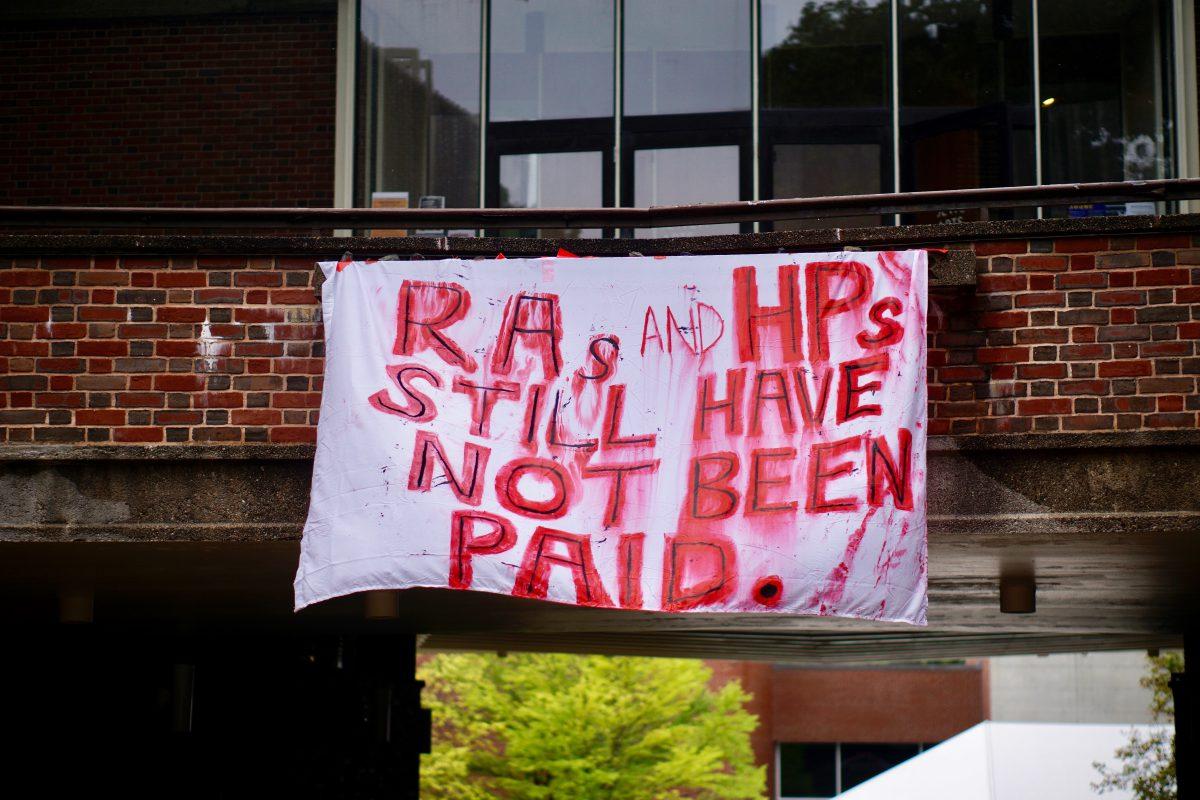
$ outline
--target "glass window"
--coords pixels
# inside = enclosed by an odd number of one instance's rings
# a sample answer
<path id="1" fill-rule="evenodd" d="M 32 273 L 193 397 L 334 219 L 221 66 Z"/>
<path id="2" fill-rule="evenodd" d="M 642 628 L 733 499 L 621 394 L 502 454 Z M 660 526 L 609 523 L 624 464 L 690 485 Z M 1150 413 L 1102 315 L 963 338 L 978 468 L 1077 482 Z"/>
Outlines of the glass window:
<path id="1" fill-rule="evenodd" d="M 922 748 L 918 744 L 913 744 L 842 743 L 841 748 L 841 791 L 845 791 L 917 755 Z"/>
<path id="2" fill-rule="evenodd" d="M 598 207 L 603 206 L 602 152 L 568 152 L 553 153 L 504 155 L 499 158 L 500 205 L 507 208 Z M 557 229 L 543 229 L 539 232 L 522 230 L 522 234 L 556 238 L 597 238 L 600 234 L 599 230 Z"/>
<path id="3" fill-rule="evenodd" d="M 686 148 L 640 149 L 634 153 L 634 205 L 640 207 L 738 200 L 740 157 L 737 145 Z M 702 235 L 739 232 L 736 224 L 722 225 L 686 226 L 637 230 L 636 236 L 643 238 Z"/>
<path id="4" fill-rule="evenodd" d="M 624 4 L 624 106 L 626 115 L 682 114 L 750 109 L 750 0 L 627 0 Z"/>
<path id="5" fill-rule="evenodd" d="M 716 202 L 749 198 L 751 182 L 751 0 L 626 0 L 623 6 L 624 35 L 622 149 L 622 203 L 638 206 Z M 678 227 L 634 232 L 638 237 L 664 237 L 738 232 L 738 225 Z"/>
<path id="6" fill-rule="evenodd" d="M 850 109 L 857 108 L 885 110 L 890 106 L 890 8 L 888 0 L 865 0 L 851 4 L 838 0 L 762 0 L 761 23 L 761 101 L 763 109 Z"/>
<path id="7" fill-rule="evenodd" d="M 761 16 L 762 40 L 760 90 L 762 147 L 761 182 L 763 197 L 779 198 L 886 192 L 892 190 L 892 161 L 890 5 L 886 0 L 865 0 L 851 5 L 840 0 L 763 0 Z M 880 225 L 881 217 L 873 216 L 775 222 L 774 229 Z"/>
<path id="8" fill-rule="evenodd" d="M 359 123 L 358 136 L 360 204 L 371 207 L 373 193 L 408 192 L 410 205 L 416 206 L 422 195 L 444 196 L 446 207 L 473 207 L 478 205 L 479 142 L 479 74 L 480 0 L 362 0 L 360 11 L 359 90 Z"/>
<path id="9" fill-rule="evenodd" d="M 752 198 L 802 197 L 1021 185 L 1154 179 L 1176 176 L 1173 6 L 1168 0 L 1041 0 L 1035 27 L 1033 0 L 622 0 L 438 0 L 361 0 L 357 67 L 356 198 L 359 205 L 439 205 L 473 208 L 483 196 L 487 205 L 637 205 L 714 202 Z M 905 214 L 906 223 L 1035 215 L 1032 209 Z M 768 223 L 767 229 L 887 224 L 891 214 Z M 1163 213 L 1148 202 L 1046 210 L 1052 214 Z M 727 225 L 636 232 L 640 236 L 733 232 L 750 227 Z M 754 8 L 761 47 L 752 54 Z M 752 86 L 752 58 L 758 58 L 758 86 Z M 758 92 L 758 119 L 752 119 L 752 92 Z M 620 91 L 621 125 L 612 118 Z M 479 126 L 486 97 L 486 131 Z"/>
<path id="10" fill-rule="evenodd" d="M 491 7 L 491 36 L 489 113 L 492 121 L 611 117 L 613 110 L 613 6 L 612 0 L 493 0 Z"/>
<path id="11" fill-rule="evenodd" d="M 1058 0 L 1040 4 L 1040 56 L 1043 180 L 1047 183 L 1140 180 L 1174 176 L 1172 109 L 1170 11 L 1165 3 L 1142 0 Z M 1122 204 L 1114 208 L 1072 209 L 1078 215 L 1114 213 L 1154 213 L 1152 204 Z"/>
<path id="12" fill-rule="evenodd" d="M 781 198 L 831 196 L 879 193 L 884 180 L 891 177 L 883 175 L 882 143 L 855 144 L 813 143 L 809 144 L 776 144 L 771 148 L 772 196 Z M 882 218 L 877 215 L 780 221 L 773 224 L 776 230 L 807 228 L 857 226 L 862 227 L 882 224 Z"/>
<path id="13" fill-rule="evenodd" d="M 780 743 L 778 749 L 779 797 L 789 800 L 812 800 L 816 798 L 832 798 L 912 758 L 932 746 L 913 743 Z"/>
<path id="14" fill-rule="evenodd" d="M 787 798 L 829 798 L 838 793 L 836 781 L 837 767 L 837 744 L 812 744 L 780 743 L 779 748 L 779 796 Z"/>
<path id="15" fill-rule="evenodd" d="M 1031 11 L 1029 0 L 901 0 L 899 23 L 900 55 L 901 191 L 917 191 L 1011 185 L 1030 185 L 1036 182 L 1032 68 Z M 913 221 L 938 222 L 936 215 L 917 215 Z M 952 212 L 955 218 L 963 218 L 964 212 Z M 978 212 L 970 212 L 967 218 L 978 218 Z"/>

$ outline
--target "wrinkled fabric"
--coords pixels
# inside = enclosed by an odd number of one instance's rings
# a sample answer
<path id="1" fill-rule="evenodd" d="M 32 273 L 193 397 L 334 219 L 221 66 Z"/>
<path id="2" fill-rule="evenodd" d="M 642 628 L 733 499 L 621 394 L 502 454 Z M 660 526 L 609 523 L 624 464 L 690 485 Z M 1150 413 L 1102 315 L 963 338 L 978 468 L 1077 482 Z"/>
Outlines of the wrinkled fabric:
<path id="1" fill-rule="evenodd" d="M 363 590 L 445 587 L 590 606 L 686 612 L 752 612 L 832 615 L 924 624 L 926 613 L 926 253 L 911 252 L 322 263 L 326 365 L 310 506 L 295 585 L 296 608 Z"/>

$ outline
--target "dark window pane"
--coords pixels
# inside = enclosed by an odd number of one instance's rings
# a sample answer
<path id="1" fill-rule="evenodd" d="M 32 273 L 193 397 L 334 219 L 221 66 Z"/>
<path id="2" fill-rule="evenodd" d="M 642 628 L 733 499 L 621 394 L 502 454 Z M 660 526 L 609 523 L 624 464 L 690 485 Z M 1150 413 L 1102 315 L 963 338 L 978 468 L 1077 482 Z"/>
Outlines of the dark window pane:
<path id="1" fill-rule="evenodd" d="M 731 201 L 739 199 L 739 147 L 722 146 L 639 149 L 634 154 L 634 205 L 638 207 Z M 636 235 L 643 238 L 656 238 L 677 236 L 710 235 L 739 232 L 736 224 L 722 225 L 690 226 L 637 230 Z"/>
<path id="2" fill-rule="evenodd" d="M 491 7 L 491 43 L 489 113 L 492 121 L 556 119 L 611 116 L 613 112 L 613 3 L 609 0 L 493 0 Z"/>
<path id="3" fill-rule="evenodd" d="M 626 0 L 624 7 L 624 110 L 626 115 L 676 114 L 750 109 L 750 37 L 749 0 Z"/>
<path id="4" fill-rule="evenodd" d="M 901 188 L 907 191 L 968 188 L 1007 185 L 1026 185 L 1035 183 L 1031 23 L 1030 0 L 903 0 L 900 7 Z"/>
<path id="5" fill-rule="evenodd" d="M 881 148 L 880 144 L 793 144 L 778 145 L 773 148 L 773 196 L 782 198 L 845 195 L 878 193 L 883 182 Z M 877 216 L 825 217 L 815 220 L 794 220 L 776 224 L 777 230 L 805 227 L 864 227 L 881 224 L 881 217 Z"/>
<path id="6" fill-rule="evenodd" d="M 781 797 L 820 798 L 832 797 L 837 793 L 836 778 L 836 744 L 804 744 L 780 743 L 779 748 L 779 766 L 780 780 L 779 793 Z"/>
<path id="7" fill-rule="evenodd" d="M 842 791 L 845 791 L 917 755 L 919 751 L 918 744 L 881 744 L 843 743 L 841 747 L 842 755 Z"/>
<path id="8" fill-rule="evenodd" d="M 1040 57 L 1042 108 L 1043 176 L 1046 183 L 1136 180 L 1172 177 L 1174 173 L 1170 56 L 1171 28 L 1167 4 L 1145 0 L 1058 0 L 1040 6 Z M 1123 213 L 1124 204 L 1112 209 L 1088 209 L 1087 213 Z M 1140 204 L 1131 204 L 1131 212 L 1154 213 Z"/>
<path id="9" fill-rule="evenodd" d="M 602 152 L 567 152 L 554 153 L 506 155 L 500 157 L 500 206 L 512 208 L 581 207 L 599 207 L 603 205 L 602 166 Z M 541 229 L 541 231 L 521 231 L 524 235 L 561 238 L 599 238 L 599 230 L 555 229 Z"/>
<path id="10" fill-rule="evenodd" d="M 478 205 L 480 0 L 362 0 L 360 17 L 359 90 L 359 203 L 370 206 L 373 192 L 407 192 L 413 207 L 422 195 L 444 195 L 448 207 L 473 207 Z"/>
<path id="11" fill-rule="evenodd" d="M 893 190 L 891 95 L 890 4 L 885 0 L 762 0 L 761 104 L 762 158 L 761 184 L 764 197 L 779 198 L 886 192 Z M 885 220 L 877 215 L 774 222 L 774 229 L 877 225 Z"/>
<path id="12" fill-rule="evenodd" d="M 763 108 L 884 108 L 889 106 L 890 39 L 890 10 L 887 0 L 867 0 L 851 3 L 840 0 L 762 0 L 762 32 L 761 103 Z"/>

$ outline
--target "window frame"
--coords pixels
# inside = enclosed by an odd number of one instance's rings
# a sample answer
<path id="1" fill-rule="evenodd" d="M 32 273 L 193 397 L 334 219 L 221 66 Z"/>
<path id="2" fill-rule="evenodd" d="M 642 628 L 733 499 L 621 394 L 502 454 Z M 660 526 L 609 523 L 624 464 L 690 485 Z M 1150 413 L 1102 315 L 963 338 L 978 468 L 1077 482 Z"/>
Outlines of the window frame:
<path id="1" fill-rule="evenodd" d="M 563 120 L 551 127 L 540 121 L 513 121 L 489 123 L 484 174 L 489 176 L 484 195 L 487 207 L 499 207 L 499 164 L 502 156 L 582 152 L 600 152 L 602 156 L 602 201 L 605 207 L 611 206 L 614 198 L 613 142 L 610 118 L 597 118 Z"/>
<path id="2" fill-rule="evenodd" d="M 880 744 L 914 746 L 918 752 L 910 758 L 918 756 L 939 743 L 913 742 L 898 742 L 894 743 L 876 742 L 805 742 L 797 743 L 776 741 L 773 748 L 774 754 L 774 783 L 773 800 L 832 800 L 831 798 L 788 795 L 782 794 L 782 747 L 786 744 L 834 744 L 834 757 L 835 797 L 840 795 L 850 787 L 844 787 L 843 770 L 843 744 L 857 745 L 866 744 Z M 904 763 L 910 759 L 906 759 L 897 765 Z"/>
<path id="3" fill-rule="evenodd" d="M 739 167 L 738 192 L 740 200 L 753 200 L 752 170 L 754 166 L 750 111 L 729 111 L 689 114 L 626 116 L 622 122 L 621 161 L 621 205 L 632 206 L 635 194 L 635 153 L 640 150 L 682 149 L 719 146 L 737 146 Z M 750 232 L 743 224 L 743 232 Z"/>
<path id="4" fill-rule="evenodd" d="M 770 148 L 777 144 L 805 143 L 810 135 L 818 141 L 825 136 L 815 126 L 787 120 L 788 111 L 761 107 L 761 0 L 749 0 L 751 109 L 744 111 L 652 116 L 625 116 L 623 92 L 623 0 L 614 0 L 613 64 L 614 115 L 580 120 L 549 120 L 541 122 L 537 138 L 548 146 L 535 152 L 565 152 L 601 149 L 605 156 L 604 195 L 606 206 L 628 205 L 632 199 L 633 153 L 638 148 L 735 144 L 739 147 L 741 197 L 752 201 L 770 197 L 772 185 Z M 1197 82 L 1195 8 L 1191 0 L 1171 0 L 1169 5 L 1171 32 L 1164 38 L 1172 50 L 1166 71 L 1172 83 L 1165 98 L 1172 104 L 1173 142 L 1173 173 L 1175 177 L 1200 177 L 1200 133 Z M 336 107 L 333 198 L 335 207 L 351 207 L 358 197 L 360 180 L 355 125 L 359 113 L 356 85 L 361 0 L 338 0 Z M 480 157 L 478 167 L 479 205 L 488 207 L 499 198 L 487 183 L 498 167 L 498 155 L 513 153 L 505 142 L 492 146 L 489 134 L 494 126 L 524 123 L 488 123 L 491 0 L 481 0 L 480 69 Z M 900 192 L 904 142 L 898 121 L 900 78 L 898 74 L 900 0 L 888 0 L 891 9 L 890 36 L 893 64 L 889 105 L 882 110 L 891 114 L 891 158 L 883 157 L 885 184 L 888 167 L 892 174 L 891 192 Z M 1035 185 L 1042 185 L 1042 169 L 1039 0 L 1030 0 L 1032 16 L 1035 154 Z M 692 141 L 681 144 L 650 144 L 670 140 L 670 125 L 680 122 L 702 126 L 691 130 Z M 876 141 L 847 127 L 839 126 L 857 141 Z M 1178 203 L 1182 213 L 1200 208 L 1198 200 Z M 609 142 L 606 147 L 594 146 L 603 132 Z M 739 118 L 736 130 L 727 124 L 732 117 Z M 573 143 L 582 136 L 589 143 L 586 147 Z M 574 122 L 585 123 L 586 131 L 571 127 Z"/>

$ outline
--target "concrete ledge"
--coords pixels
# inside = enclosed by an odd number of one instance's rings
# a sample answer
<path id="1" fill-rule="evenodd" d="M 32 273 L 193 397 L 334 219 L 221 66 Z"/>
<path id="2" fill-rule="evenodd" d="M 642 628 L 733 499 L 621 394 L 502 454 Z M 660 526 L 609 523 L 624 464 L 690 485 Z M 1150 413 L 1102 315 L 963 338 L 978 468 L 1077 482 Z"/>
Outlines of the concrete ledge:
<path id="1" fill-rule="evenodd" d="M 1015 450 L 1109 449 L 1200 447 L 1200 429 L 1172 429 L 1167 430 L 1112 431 L 1108 432 L 1063 432 L 995 434 L 977 434 L 958 436 L 931 436 L 927 448 L 930 453 L 966 451 Z"/>
<path id="2" fill-rule="evenodd" d="M 296 538 L 306 516 L 312 473 L 312 447 L 259 445 L 195 447 L 159 446 L 5 448 L 0 467 L 0 541 L 236 541 Z M 1059 437 L 1041 448 L 1010 442 L 1008 447 L 954 447 L 931 452 L 928 471 L 928 507 L 931 533 L 937 536 L 1023 535 L 1048 538 L 1133 533 L 1185 533 L 1200 529 L 1200 483 L 1193 478 L 1200 470 L 1200 449 L 1191 430 L 1192 444 L 1183 446 L 1159 436 L 1156 445 L 1124 443 L 1110 438 L 1107 447 L 1062 446 L 1080 439 Z"/>
<path id="3" fill-rule="evenodd" d="M 245 444 L 170 444 L 138 445 L 0 444 L 0 462 L 61 462 L 94 460 L 155 461 L 263 460 L 268 461 L 311 460 L 316 452 L 314 444 L 286 444 L 249 443 Z M 1200 447 L 1200 429 L 1075 433 L 1026 433 L 929 437 L 928 453 L 940 453 L 1033 450 L 1186 448 Z"/>
<path id="4" fill-rule="evenodd" d="M 1091 652 L 1176 647 L 1182 646 L 1182 637 L 1159 633 L 1093 635 L 1085 633 L 1046 634 L 998 630 L 992 632 L 958 631 L 948 635 L 918 630 L 897 633 L 891 630 L 849 628 L 837 634 L 819 630 L 775 633 L 752 631 L 621 633 L 567 632 L 514 634 L 501 631 L 431 634 L 422 643 L 423 649 L 435 651 L 478 650 L 587 653 L 601 652 L 612 655 L 661 655 L 666 652 L 692 658 L 732 658 L 772 663 L 785 668 L 798 665 L 845 670 L 856 664 L 874 669 L 888 669 L 887 661 L 975 658 L 990 656 Z M 906 663 L 901 669 L 920 669 Z M 939 663 L 938 670 L 948 669 Z"/>
<path id="5" fill-rule="evenodd" d="M 1200 460 L 1196 431 L 989 437 L 973 448 L 962 441 L 942 440 L 951 447 L 931 450 L 928 467 L 930 624 L 941 630 L 987 632 L 1006 641 L 1015 632 L 1147 636 L 1149 641 L 1178 633 L 1200 605 L 1195 575 L 1200 566 Z M 19 616 L 43 601 L 52 614 L 54 586 L 92 585 L 106 620 L 291 619 L 290 587 L 311 486 L 311 447 L 292 445 L 179 446 L 5 447 L 0 474 L 0 592 L 8 599 L 0 613 Z M 671 630 L 760 631 L 766 636 L 827 628 L 834 621 L 771 615 L 666 614 L 577 608 L 477 593 L 416 591 L 403 593 L 400 624 L 415 632 L 472 636 L 440 641 L 439 646 L 520 646 L 518 633 L 563 635 L 653 633 Z M 1017 618 L 998 614 L 997 585 L 1005 571 L 1032 569 L 1037 577 L 1038 613 Z M 360 601 L 349 597 L 305 612 L 299 619 L 361 618 Z M 811 657 L 787 646 L 776 649 L 764 638 L 761 652 Z M 759 645 L 730 643 L 711 652 L 748 653 Z M 679 653 L 691 644 L 658 640 L 659 653 Z M 581 639 L 579 646 L 607 651 L 616 644 Z"/>
<path id="6" fill-rule="evenodd" d="M 839 250 L 848 247 L 875 249 L 894 247 L 952 246 L 949 254 L 934 253 L 931 262 L 931 286 L 974 284 L 973 253 L 965 247 L 977 241 L 1013 239 L 1046 239 L 1087 236 L 1132 236 L 1144 234 L 1200 234 L 1200 214 L 1180 215 L 1011 220 L 939 224 L 793 230 L 754 234 L 733 234 L 653 239 L 546 239 L 490 237 L 337 237 L 322 235 L 258 235 L 0 234 L 0 255 L 114 254 L 119 255 L 305 255 L 317 260 L 337 258 L 348 251 L 361 258 L 395 255 L 402 257 L 490 257 L 501 251 L 511 257 L 553 256 L 561 245 L 579 255 L 608 256 L 758 252 Z"/>
<path id="7" fill-rule="evenodd" d="M 762 233 L 638 239 L 548 239 L 505 237 L 337 237 L 325 235 L 177 234 L 0 234 L 0 254 L 84 254 L 98 252 L 126 255 L 159 254 L 311 255 L 322 258 L 337 257 L 349 250 L 357 256 L 379 257 L 389 254 L 439 256 L 489 256 L 501 251 L 510 256 L 553 256 L 560 245 L 579 255 L 628 255 L 636 251 L 644 255 L 792 250 L 839 249 L 843 247 L 934 246 L 1000 239 L 1043 239 L 1085 236 L 1131 236 L 1143 234 L 1200 234 L 1200 214 L 1035 219 L 850 228 L 819 228 Z"/>
<path id="8" fill-rule="evenodd" d="M 100 460 L 141 461 L 191 461 L 228 460 L 242 461 L 255 460 L 273 461 L 312 460 L 315 452 L 315 444 L 283 444 L 249 443 L 245 444 L 165 444 L 143 445 L 132 444 L 96 445 L 51 444 L 37 445 L 0 445 L 0 462 L 28 461 L 57 462 Z"/>
<path id="9" fill-rule="evenodd" d="M 348 251 L 359 259 L 394 255 L 402 258 L 491 257 L 502 251 L 510 257 L 539 257 L 555 254 L 563 244 L 579 255 L 616 256 L 671 254 L 699 255 L 727 252 L 777 252 L 786 250 L 843 249 L 843 245 L 792 247 L 746 238 L 741 235 L 668 240 L 569 240 L 476 238 L 359 238 L 240 236 L 0 236 L 0 255 L 158 254 L 167 255 L 310 255 L 314 262 L 341 258 Z M 929 253 L 929 282 L 934 287 L 975 286 L 976 260 L 972 250 L 938 250 Z M 663 247 L 663 242 L 677 242 L 677 248 Z"/>
<path id="10" fill-rule="evenodd" d="M 579 255 L 626 255 L 633 251 L 647 255 L 654 254 L 689 252 L 731 252 L 744 247 L 763 249 L 780 247 L 802 249 L 856 246 L 882 247 L 897 243 L 914 246 L 1002 239 L 1056 238 L 1078 236 L 1129 236 L 1141 234 L 1200 233 L 1200 213 L 1156 216 L 1126 216 L 1028 219 L 846 228 L 817 228 L 756 233 L 661 238 L 551 239 L 516 237 L 335 237 L 314 232 L 310 234 L 110 234 L 59 233 L 55 234 L 0 233 L 0 253 L 90 252 L 105 244 L 105 251 L 123 254 L 318 254 L 335 257 L 348 250 L 376 256 L 398 253 L 487 255 L 502 248 L 506 254 L 526 256 L 554 255 L 560 245 Z"/>

